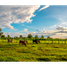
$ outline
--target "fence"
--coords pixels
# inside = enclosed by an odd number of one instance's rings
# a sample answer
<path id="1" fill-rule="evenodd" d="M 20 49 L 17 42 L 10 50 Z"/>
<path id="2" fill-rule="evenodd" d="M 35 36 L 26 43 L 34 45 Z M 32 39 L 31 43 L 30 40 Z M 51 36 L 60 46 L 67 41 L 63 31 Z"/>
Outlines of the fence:
<path id="1" fill-rule="evenodd" d="M 50 40 L 51 39 L 43 39 L 45 40 L 40 39 L 40 43 L 43 44 L 41 43 L 48 44 L 67 44 L 67 39 L 56 39 L 58 40 L 54 39 Z M 3 42 L 5 43 L 9 41 L 6 39 L 0 39 L 0 43 L 4 43 Z M 27 43 L 33 43 L 33 39 L 25 39 L 29 42 Z M 21 39 L 14 39 L 14 43 L 19 43 L 19 40 Z"/>

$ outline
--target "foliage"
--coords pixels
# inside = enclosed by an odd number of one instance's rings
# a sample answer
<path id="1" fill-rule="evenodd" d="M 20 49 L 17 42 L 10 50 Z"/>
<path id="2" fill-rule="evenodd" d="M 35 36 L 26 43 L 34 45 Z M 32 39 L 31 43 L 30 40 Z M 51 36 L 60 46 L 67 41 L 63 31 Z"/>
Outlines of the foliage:
<path id="1" fill-rule="evenodd" d="M 4 32 L 1 32 L 2 31 L 0 27 L 0 38 L 1 38 L 1 37 L 3 33 Z"/>
<path id="2" fill-rule="evenodd" d="M 53 62 L 58 61 L 63 61 L 61 62 L 66 61 L 67 61 L 67 53 L 66 55 L 67 49 L 66 50 L 67 46 L 66 44 L 62 45 L 64 44 L 47 44 L 41 43 L 43 44 L 39 43 L 41 44 L 34 44 L 30 42 L 32 41 L 28 41 L 29 43 L 26 48 L 24 45 L 20 46 L 19 47 L 19 43 L 10 44 L 12 43 L 8 44 L 9 43 L 0 43 L 0 60 L 1 62 L 4 61 L 8 62 L 6 61 L 11 62 L 9 61 L 13 62 L 17 61 L 26 62 L 27 61 L 28 62 L 32 62 L 33 60 L 33 62 L 37 61 L 38 62 L 39 61 L 40 62 L 44 61 L 45 62 L 53 61 L 51 62 L 55 61 Z"/>
<path id="3" fill-rule="evenodd" d="M 28 38 L 32 38 L 32 35 L 30 34 L 28 34 Z"/>
<path id="4" fill-rule="evenodd" d="M 44 39 L 44 36 L 42 34 L 41 38 Z"/>
<path id="5" fill-rule="evenodd" d="M 5 35 L 2 35 L 1 38 L 5 38 Z"/>
<path id="6" fill-rule="evenodd" d="M 18 39 L 18 36 L 13 37 L 16 39 Z"/>
<path id="7" fill-rule="evenodd" d="M 50 38 L 50 36 L 47 36 L 47 38 Z"/>
<path id="8" fill-rule="evenodd" d="M 3 31 L 1 29 L 0 27 L 0 31 Z"/>
<path id="9" fill-rule="evenodd" d="M 10 38 L 10 35 L 8 35 L 7 38 Z"/>
<path id="10" fill-rule="evenodd" d="M 35 39 L 38 39 L 39 38 L 37 34 L 35 37 Z"/>
<path id="11" fill-rule="evenodd" d="M 21 38 L 24 36 L 20 35 L 20 39 Z"/>

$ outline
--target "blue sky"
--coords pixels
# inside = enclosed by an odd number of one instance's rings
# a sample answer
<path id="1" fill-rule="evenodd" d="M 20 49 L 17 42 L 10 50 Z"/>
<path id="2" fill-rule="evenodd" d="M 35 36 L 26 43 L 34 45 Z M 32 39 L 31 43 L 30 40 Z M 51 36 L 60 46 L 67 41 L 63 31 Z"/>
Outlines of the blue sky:
<path id="1" fill-rule="evenodd" d="M 67 5 L 23 5 L 17 6 L 19 5 L 15 6 L 17 5 L 10 6 L 6 5 L 8 6 L 3 5 L 5 6 L 0 6 L 0 22 L 1 20 L 0 24 L 0 28 L 1 27 L 3 32 L 6 37 L 7 35 L 7 33 L 11 35 L 9 36 L 21 36 L 19 35 L 27 36 L 30 32 L 33 36 L 37 35 L 39 36 L 43 35 L 45 37 L 49 36 L 53 38 L 67 38 Z"/>

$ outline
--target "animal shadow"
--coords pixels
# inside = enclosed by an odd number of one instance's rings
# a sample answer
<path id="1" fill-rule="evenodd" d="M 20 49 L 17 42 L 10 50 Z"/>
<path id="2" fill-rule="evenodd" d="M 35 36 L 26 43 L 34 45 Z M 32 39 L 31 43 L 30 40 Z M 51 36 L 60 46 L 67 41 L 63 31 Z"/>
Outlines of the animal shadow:
<path id="1" fill-rule="evenodd" d="M 38 61 L 43 62 L 50 62 L 50 59 L 48 58 L 37 58 Z"/>

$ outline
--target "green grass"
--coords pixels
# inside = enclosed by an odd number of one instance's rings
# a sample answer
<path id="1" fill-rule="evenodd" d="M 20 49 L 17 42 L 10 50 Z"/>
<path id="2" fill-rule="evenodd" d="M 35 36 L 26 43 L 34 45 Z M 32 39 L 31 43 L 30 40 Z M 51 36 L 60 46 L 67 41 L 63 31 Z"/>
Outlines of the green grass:
<path id="1" fill-rule="evenodd" d="M 61 43 L 57 44 L 59 43 L 55 44 L 56 43 L 50 44 L 52 43 L 46 44 L 49 42 L 47 41 L 46 40 L 47 43 L 44 43 L 44 41 L 39 44 L 34 43 L 33 45 L 33 42 L 29 40 L 29 42 L 28 40 L 29 44 L 27 44 L 26 48 L 24 45 L 19 46 L 19 40 L 17 43 L 17 41 L 12 44 L 13 43 L 7 43 L 5 39 L 3 43 L 1 40 L 0 45 L 0 61 L 2 62 L 6 61 L 4 62 L 49 62 L 47 61 L 52 62 L 58 62 L 56 61 L 61 62 L 65 61 L 63 62 L 67 61 L 67 44 L 62 43 L 64 44 Z"/>

